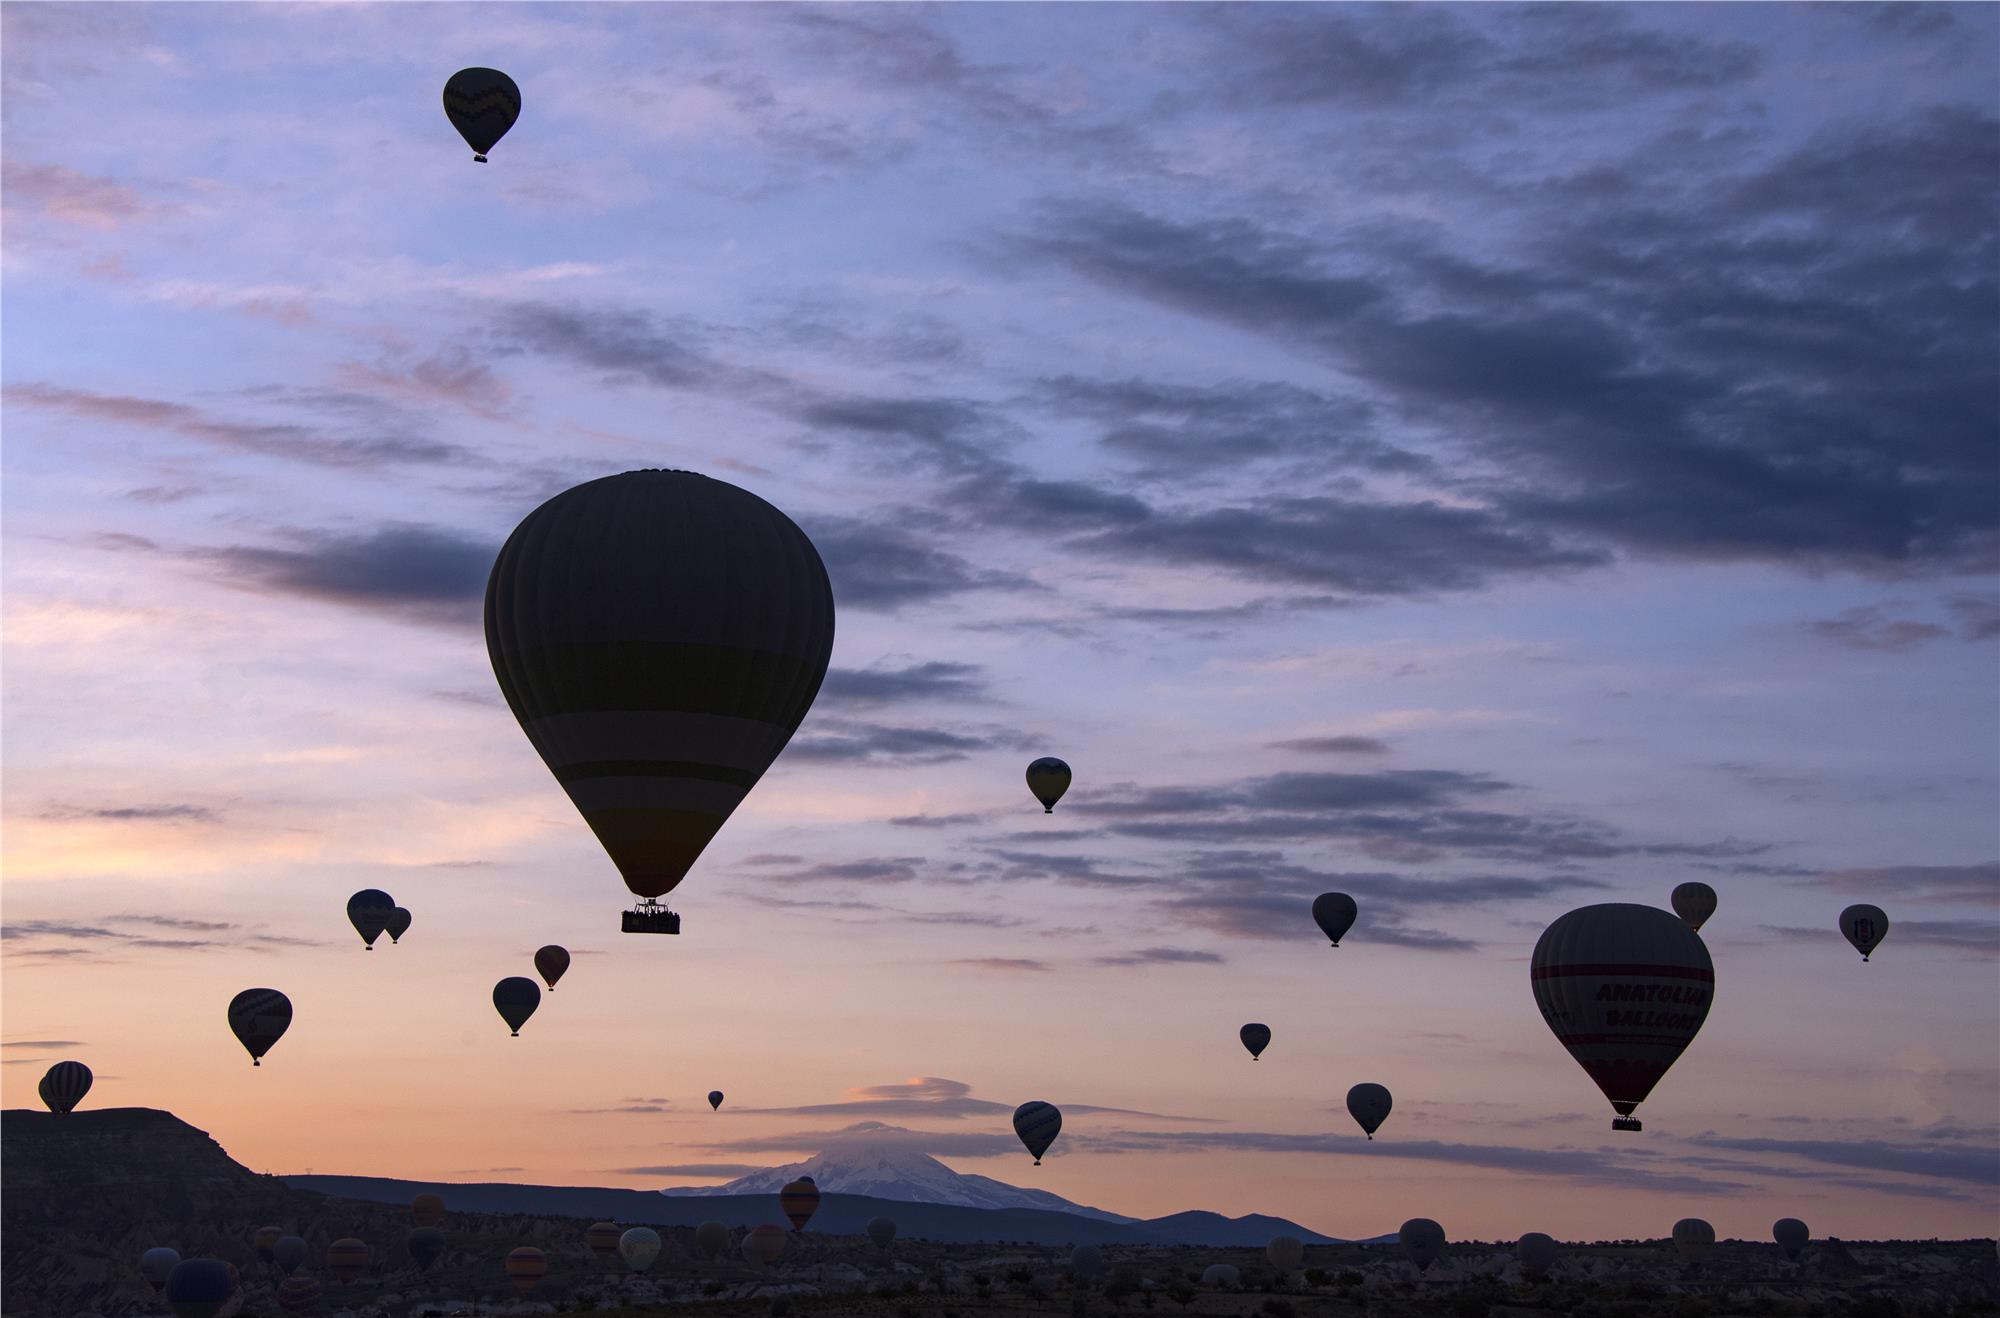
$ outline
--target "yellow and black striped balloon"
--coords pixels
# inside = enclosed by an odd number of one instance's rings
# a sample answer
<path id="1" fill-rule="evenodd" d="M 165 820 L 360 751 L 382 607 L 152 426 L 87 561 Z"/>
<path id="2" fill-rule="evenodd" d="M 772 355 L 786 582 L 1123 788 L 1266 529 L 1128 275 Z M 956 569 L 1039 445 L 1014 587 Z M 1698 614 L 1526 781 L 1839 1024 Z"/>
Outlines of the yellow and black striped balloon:
<path id="1" fill-rule="evenodd" d="M 509 76 L 497 70 L 479 67 L 465 68 L 451 76 L 443 90 L 443 106 L 449 120 L 475 153 L 474 161 L 485 162 L 487 153 L 514 124 L 519 115 L 522 103 L 519 89 Z"/>
<path id="2" fill-rule="evenodd" d="M 512 1250 L 505 1261 L 506 1274 L 519 1294 L 525 1295 L 534 1290 L 547 1271 L 547 1261 L 543 1251 L 533 1246 L 521 1246 Z"/>

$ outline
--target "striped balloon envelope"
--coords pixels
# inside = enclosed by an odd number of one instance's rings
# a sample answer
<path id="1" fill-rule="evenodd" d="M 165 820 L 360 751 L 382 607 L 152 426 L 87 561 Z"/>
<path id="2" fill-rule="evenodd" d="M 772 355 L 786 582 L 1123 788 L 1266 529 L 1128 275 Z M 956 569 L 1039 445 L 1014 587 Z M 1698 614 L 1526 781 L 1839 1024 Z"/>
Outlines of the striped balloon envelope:
<path id="1" fill-rule="evenodd" d="M 590 1226 L 584 1234 L 585 1243 L 592 1253 L 600 1259 L 610 1260 L 618 1254 L 619 1241 L 623 1231 L 612 1222 L 599 1222 Z"/>
<path id="2" fill-rule="evenodd" d="M 282 1229 L 276 1226 L 264 1226 L 255 1232 L 252 1239 L 253 1247 L 261 1260 L 265 1262 L 273 1262 L 275 1258 L 274 1252 L 277 1241 L 285 1234 Z"/>
<path id="3" fill-rule="evenodd" d="M 751 1229 L 744 1237 L 741 1243 L 741 1251 L 746 1260 L 761 1265 L 768 1265 L 776 1261 L 786 1247 L 787 1235 L 782 1227 L 766 1223 Z"/>
<path id="4" fill-rule="evenodd" d="M 64 1060 L 52 1065 L 39 1082 L 38 1091 L 40 1098 L 53 1114 L 67 1117 L 86 1095 L 93 1084 L 93 1074 L 85 1064 L 72 1060 Z"/>
<path id="5" fill-rule="evenodd" d="M 349 1237 L 336 1240 L 328 1247 L 326 1263 L 329 1272 L 344 1285 L 350 1283 L 358 1277 L 369 1262 L 368 1245 L 356 1238 Z"/>
<path id="6" fill-rule="evenodd" d="M 803 1231 L 820 1204 L 821 1193 L 812 1178 L 801 1177 L 785 1185 L 780 1192 L 780 1208 L 795 1230 Z"/>
<path id="7" fill-rule="evenodd" d="M 533 1246 L 520 1246 L 511 1251 L 505 1261 L 506 1274 L 518 1293 L 524 1295 L 533 1291 L 547 1272 L 547 1260 L 543 1251 Z"/>
<path id="8" fill-rule="evenodd" d="M 280 1307 L 290 1313 L 308 1313 L 318 1308 L 321 1298 L 321 1286 L 317 1278 L 307 1273 L 297 1273 L 286 1278 L 277 1289 L 277 1297 Z"/>
<path id="9" fill-rule="evenodd" d="M 1640 1130 L 1632 1114 L 1693 1040 L 1711 1008 L 1714 980 L 1712 963 L 1703 941 L 1682 919 L 1655 907 L 1615 903 L 1584 907 L 1561 916 L 1542 933 L 1531 958 L 1531 984 L 1538 1007 L 1552 1032 L 1608 1098 L 1618 1115 L 1613 1130 Z"/>
<path id="10" fill-rule="evenodd" d="M 1061 1113 L 1054 1105 L 1043 1101 L 1030 1101 L 1019 1106 L 1013 1116 L 1013 1125 L 1017 1135 L 1034 1158 L 1035 1165 L 1039 1166 L 1041 1157 L 1053 1143 L 1061 1130 Z"/>
<path id="11" fill-rule="evenodd" d="M 520 523 L 498 554 L 485 595 L 485 628 L 489 654 L 501 691 L 526 734 L 648 913 L 676 886 L 789 741 L 820 690 L 834 639 L 834 599 L 825 569 L 808 536 L 777 508 L 741 488 L 690 472 L 646 470 L 589 481 L 547 500 Z"/>
<path id="12" fill-rule="evenodd" d="M 443 108 L 453 126 L 474 152 L 474 161 L 485 163 L 487 154 L 515 123 L 523 102 L 518 87 L 503 71 L 482 67 L 470 67 L 458 71 L 449 78 L 442 93 Z"/>
<path id="13" fill-rule="evenodd" d="M 293 1018 L 292 1004 L 285 994 L 275 989 L 253 988 L 238 993 L 230 1002 L 227 1014 L 229 1027 L 253 1058 L 253 1065 L 261 1066 L 261 1058 L 286 1032 Z"/>

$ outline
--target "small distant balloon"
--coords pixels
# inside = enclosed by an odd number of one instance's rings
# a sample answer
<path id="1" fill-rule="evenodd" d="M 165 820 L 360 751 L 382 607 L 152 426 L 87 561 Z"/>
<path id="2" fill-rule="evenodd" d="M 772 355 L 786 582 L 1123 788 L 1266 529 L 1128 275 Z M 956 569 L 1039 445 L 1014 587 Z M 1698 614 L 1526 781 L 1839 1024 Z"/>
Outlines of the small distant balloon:
<path id="1" fill-rule="evenodd" d="M 1261 1052 L 1270 1044 L 1272 1033 L 1268 1026 L 1260 1023 L 1249 1023 L 1242 1026 L 1239 1031 L 1239 1038 L 1254 1060 L 1259 1060 Z"/>
<path id="2" fill-rule="evenodd" d="M 316 1277 L 306 1273 L 296 1273 L 286 1277 L 277 1290 L 278 1303 L 285 1311 L 293 1313 L 309 1313 L 318 1308 L 322 1292 L 320 1283 Z"/>
<path id="3" fill-rule="evenodd" d="M 85 1064 L 72 1060 L 63 1060 L 51 1066 L 38 1083 L 38 1095 L 52 1113 L 58 1116 L 68 1116 L 87 1094 L 93 1083 L 93 1073 Z"/>
<path id="4" fill-rule="evenodd" d="M 661 1250 L 661 1239 L 657 1232 L 648 1227 L 634 1227 L 624 1232 L 619 1241 L 619 1253 L 630 1271 L 636 1273 L 646 1272 L 652 1267 Z"/>
<path id="5" fill-rule="evenodd" d="M 436 1226 L 442 1222 L 446 1209 L 444 1200 L 438 1194 L 427 1192 L 416 1195 L 411 1202 L 412 1219 L 417 1226 Z"/>
<path id="6" fill-rule="evenodd" d="M 1677 1221 L 1672 1230 L 1672 1240 L 1674 1247 L 1682 1259 L 1690 1263 L 1696 1263 L 1708 1254 L 1715 1242 L 1715 1233 L 1711 1224 L 1699 1218 L 1688 1218 Z"/>
<path id="7" fill-rule="evenodd" d="M 802 1177 L 785 1185 L 780 1192 L 780 1208 L 796 1230 L 803 1231 L 819 1205 L 822 1196 L 815 1183 L 809 1178 Z"/>
<path id="8" fill-rule="evenodd" d="M 1345 893 L 1330 892 L 1315 897 L 1311 908 L 1314 921 L 1329 939 L 1332 946 L 1338 947 L 1340 939 L 1352 926 L 1358 913 L 1354 899 Z"/>
<path id="9" fill-rule="evenodd" d="M 617 1256 L 622 1232 L 614 1222 L 599 1221 L 586 1229 L 584 1242 L 589 1250 L 600 1259 L 609 1259 Z"/>
<path id="10" fill-rule="evenodd" d="M 731 1247 L 731 1234 L 728 1227 L 719 1222 L 710 1220 L 702 1223 L 696 1230 L 696 1244 L 709 1259 L 718 1258 Z"/>
<path id="11" fill-rule="evenodd" d="M 474 161 L 487 162 L 487 154 L 515 123 L 520 113 L 522 101 L 519 89 L 510 77 L 501 71 L 480 67 L 461 69 L 449 78 L 443 92 L 443 106 L 449 120 L 474 153 Z"/>
<path id="12" fill-rule="evenodd" d="M 787 1236 L 783 1228 L 770 1224 L 764 1224 L 751 1229 L 744 1237 L 740 1247 L 743 1256 L 747 1261 L 766 1266 L 776 1261 L 786 1247 Z"/>
<path id="13" fill-rule="evenodd" d="M 1063 760 L 1053 757 L 1042 757 L 1032 762 L 1026 770 L 1026 780 L 1031 793 L 1044 807 L 1046 813 L 1052 813 L 1055 805 L 1068 790 L 1072 777 L 1070 768 Z"/>
<path id="14" fill-rule="evenodd" d="M 1062 1119 L 1060 1112 L 1054 1105 L 1043 1101 L 1030 1101 L 1019 1106 L 1012 1117 L 1016 1134 L 1034 1158 L 1034 1165 L 1039 1166 L 1041 1158 L 1060 1133 Z"/>
<path id="15" fill-rule="evenodd" d="M 239 1280 L 226 1263 L 213 1259 L 181 1259 L 170 1271 L 162 1289 L 163 1297 L 178 1318 L 214 1318 L 236 1291 Z"/>
<path id="16" fill-rule="evenodd" d="M 571 963 L 571 957 L 567 949 L 559 945 L 545 945 L 536 951 L 533 958 L 535 968 L 551 991 L 566 972 Z"/>
<path id="17" fill-rule="evenodd" d="M 533 1014 L 539 1005 L 540 990 L 530 979 L 514 976 L 502 979 L 495 986 L 492 996 L 494 1007 L 509 1026 L 513 1036 L 518 1037 L 519 1029 Z"/>
<path id="18" fill-rule="evenodd" d="M 1558 1258 L 1558 1247 L 1556 1241 L 1546 1233 L 1530 1232 L 1519 1238 L 1516 1249 L 1517 1258 L 1524 1274 L 1534 1278 L 1545 1278 Z"/>
<path id="19" fill-rule="evenodd" d="M 364 889 L 353 894 L 348 901 L 346 910 L 350 922 L 363 939 L 366 949 L 372 951 L 373 943 L 386 929 L 395 905 L 394 899 L 387 893 L 377 889 Z"/>
<path id="20" fill-rule="evenodd" d="M 346 1237 L 334 1241 L 329 1246 L 326 1258 L 326 1266 L 329 1272 L 344 1285 L 349 1284 L 358 1277 L 369 1261 L 368 1246 L 358 1238 Z"/>
<path id="21" fill-rule="evenodd" d="M 1201 1285 L 1215 1289 L 1235 1289 L 1240 1283 L 1241 1277 L 1239 1269 L 1232 1265 L 1219 1263 L 1208 1266 L 1202 1274 Z"/>
<path id="22" fill-rule="evenodd" d="M 1442 1254 L 1446 1244 L 1446 1236 L 1442 1227 L 1436 1221 L 1425 1218 L 1417 1218 L 1405 1222 L 1398 1231 L 1398 1238 L 1407 1254 L 1420 1271 L 1426 1271 Z"/>
<path id="23" fill-rule="evenodd" d="M 253 1248 L 262 1261 L 274 1262 L 274 1251 L 276 1243 L 285 1233 L 278 1226 L 267 1226 L 259 1229 L 254 1233 L 252 1240 Z"/>
<path id="24" fill-rule="evenodd" d="M 399 942 L 400 938 L 411 926 L 413 917 L 407 909 L 397 905 L 391 911 L 385 922 L 385 928 L 392 940 L 392 945 Z"/>
<path id="25" fill-rule="evenodd" d="M 309 1253 L 309 1246 L 305 1239 L 296 1235 L 287 1235 L 280 1238 L 273 1246 L 273 1261 L 282 1274 L 289 1275 L 305 1263 Z"/>
<path id="26" fill-rule="evenodd" d="M 293 1019 L 293 1009 L 289 998 L 277 989 L 251 988 L 236 994 L 227 1008 L 227 1018 L 230 1029 L 253 1059 L 253 1066 L 261 1066 L 261 1059 L 287 1031 Z"/>
<path id="27" fill-rule="evenodd" d="M 1839 923 L 1841 932 L 1863 957 L 1864 962 L 1868 961 L 1872 952 L 1887 934 L 1889 927 L 1888 917 L 1879 907 L 1866 903 L 1847 906 L 1841 913 Z"/>
<path id="28" fill-rule="evenodd" d="M 1296 1270 L 1302 1266 L 1304 1259 L 1304 1243 L 1296 1237 L 1288 1235 L 1278 1235 L 1266 1245 L 1266 1258 L 1278 1271 L 1288 1273 Z"/>
<path id="29" fill-rule="evenodd" d="M 1683 882 L 1672 890 L 1670 899 L 1673 911 L 1685 921 L 1691 930 L 1698 931 L 1717 908 L 1717 895 L 1710 885 L 1697 881 Z"/>
<path id="30" fill-rule="evenodd" d="M 412 1261 L 419 1270 L 426 1270 L 441 1256 L 446 1244 L 446 1236 L 440 1228 L 435 1226 L 420 1226 L 409 1232 L 406 1238 L 406 1247 Z"/>
<path id="31" fill-rule="evenodd" d="M 170 1247 L 158 1246 L 143 1251 L 139 1261 L 139 1271 L 157 1293 L 163 1288 L 174 1267 L 181 1260 L 178 1252 Z"/>
<path id="32" fill-rule="evenodd" d="M 880 1249 L 887 1250 L 893 1242 L 897 1234 L 897 1225 L 892 1219 L 882 1216 L 878 1216 L 869 1220 L 865 1227 L 866 1233 L 874 1244 Z"/>
<path id="33" fill-rule="evenodd" d="M 1380 1084 L 1365 1082 L 1351 1086 L 1346 1098 L 1347 1109 L 1370 1140 L 1390 1114 L 1393 1104 L 1390 1091 Z"/>
<path id="34" fill-rule="evenodd" d="M 1104 1272 L 1104 1262 L 1100 1248 L 1096 1244 L 1086 1242 L 1074 1246 L 1069 1257 L 1069 1268 L 1077 1277 L 1087 1280 L 1092 1279 Z"/>
<path id="35" fill-rule="evenodd" d="M 1774 1222 L 1773 1237 L 1789 1259 L 1797 1260 L 1810 1242 L 1810 1230 L 1802 1220 L 1787 1217 Z"/>
<path id="36" fill-rule="evenodd" d="M 718 1110 L 724 1100 L 724 1092 L 716 1089 L 708 1092 L 707 1098 L 712 1110 Z"/>
<path id="37" fill-rule="evenodd" d="M 519 1246 L 510 1251 L 505 1261 L 505 1273 L 518 1293 L 525 1296 L 534 1290 L 547 1271 L 547 1260 L 543 1251 L 533 1246 Z"/>

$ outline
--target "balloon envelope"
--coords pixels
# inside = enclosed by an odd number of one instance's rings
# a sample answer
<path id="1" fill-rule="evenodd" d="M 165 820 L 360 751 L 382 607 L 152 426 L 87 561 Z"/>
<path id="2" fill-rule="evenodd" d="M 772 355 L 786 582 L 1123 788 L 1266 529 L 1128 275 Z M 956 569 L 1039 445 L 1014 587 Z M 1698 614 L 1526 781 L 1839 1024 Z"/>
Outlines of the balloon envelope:
<path id="1" fill-rule="evenodd" d="M 1555 1263 L 1558 1253 L 1557 1244 L 1552 1237 L 1540 1232 L 1531 1232 L 1522 1236 L 1517 1243 L 1517 1256 L 1523 1272 L 1530 1276 L 1544 1276 Z"/>
<path id="2" fill-rule="evenodd" d="M 778 509 L 747 491 L 694 473 L 648 470 L 598 479 L 559 494 L 525 517 L 501 550 L 488 583 L 484 616 L 489 655 L 503 694 L 530 740 L 588 823 L 634 894 L 650 901 L 671 892 L 794 734 L 823 681 L 834 636 L 834 602 L 824 566 L 808 537 Z"/>
<path id="3" fill-rule="evenodd" d="M 1393 1105 L 1390 1091 L 1380 1084 L 1365 1082 L 1351 1087 L 1346 1098 L 1346 1108 L 1370 1139 L 1390 1114 Z"/>
<path id="4" fill-rule="evenodd" d="M 411 926 L 413 917 L 405 907 L 397 906 L 392 909 L 385 923 L 385 929 L 390 935 L 393 943 L 398 942 L 400 938 Z"/>
<path id="5" fill-rule="evenodd" d="M 583 1241 L 594 1255 L 606 1259 L 616 1256 L 622 1233 L 621 1229 L 611 1222 L 598 1222 L 587 1228 Z"/>
<path id="6" fill-rule="evenodd" d="M 1063 760 L 1053 757 L 1043 757 L 1031 762 L 1026 771 L 1026 781 L 1031 793 L 1045 807 L 1045 813 L 1052 813 L 1053 808 L 1070 786 L 1072 776 L 1070 768 Z"/>
<path id="7" fill-rule="evenodd" d="M 724 1095 L 722 1091 L 718 1090 L 708 1092 L 707 1098 L 712 1110 L 718 1110 L 724 1100 Z"/>
<path id="8" fill-rule="evenodd" d="M 253 1058 L 253 1065 L 261 1066 L 261 1057 L 287 1032 L 293 1016 L 292 1004 L 284 993 L 270 988 L 252 988 L 238 993 L 230 1002 L 227 1012 L 228 1026 Z"/>
<path id="9" fill-rule="evenodd" d="M 1839 920 L 1841 932 L 1867 962 L 1874 949 L 1885 936 L 1889 928 L 1888 918 L 1880 907 L 1863 903 L 1849 906 L 1842 911 Z"/>
<path id="10" fill-rule="evenodd" d="M 1678 885 L 1671 893 L 1670 902 L 1675 913 L 1693 930 L 1698 931 L 1717 908 L 1717 895 L 1710 885 L 1695 880 Z"/>
<path id="11" fill-rule="evenodd" d="M 427 1192 L 416 1195 L 411 1202 L 412 1218 L 417 1226 L 435 1226 L 441 1223 L 445 1214 L 445 1204 L 440 1195 Z"/>
<path id="12" fill-rule="evenodd" d="M 1019 1106 L 1012 1117 L 1015 1131 L 1038 1165 L 1042 1156 L 1055 1140 L 1061 1130 L 1061 1113 L 1053 1104 L 1041 1101 L 1030 1101 Z"/>
<path id="13" fill-rule="evenodd" d="M 92 1086 L 93 1074 L 84 1063 L 66 1059 L 51 1066 L 38 1084 L 39 1096 L 51 1112 L 59 1116 L 66 1116 L 79 1104 Z"/>
<path id="14" fill-rule="evenodd" d="M 865 1228 L 867 1236 L 881 1249 L 887 1250 L 897 1235 L 897 1224 L 891 1219 L 880 1215 L 869 1220 Z"/>
<path id="15" fill-rule="evenodd" d="M 1069 1260 L 1069 1269 L 1081 1278 L 1089 1279 L 1099 1275 L 1104 1269 L 1102 1254 L 1098 1246 L 1084 1242 L 1073 1247 Z"/>
<path id="16" fill-rule="evenodd" d="M 1329 892 L 1317 896 L 1312 905 L 1312 915 L 1315 922 L 1336 948 L 1339 944 L 1339 939 L 1352 927 L 1357 915 L 1356 904 L 1351 896 L 1337 892 Z"/>
<path id="17" fill-rule="evenodd" d="M 139 1269 L 141 1274 L 157 1292 L 161 1290 L 174 1267 L 181 1260 L 178 1252 L 168 1247 L 154 1247 L 144 1251 L 140 1258 Z"/>
<path id="18" fill-rule="evenodd" d="M 263 1261 L 270 1262 L 274 1260 L 274 1248 L 276 1243 L 284 1234 L 281 1228 L 274 1226 L 267 1226 L 256 1230 L 252 1240 L 253 1248 Z"/>
<path id="19" fill-rule="evenodd" d="M 725 1225 L 716 1221 L 705 1221 L 696 1230 L 696 1243 L 705 1255 L 711 1259 L 719 1257 L 728 1250 L 731 1244 L 731 1233 Z"/>
<path id="20" fill-rule="evenodd" d="M 559 945 L 545 945 L 536 951 L 533 958 L 535 968 L 547 986 L 552 989 L 570 966 L 571 958 L 567 949 Z"/>
<path id="21" fill-rule="evenodd" d="M 635 1227 L 623 1232 L 619 1242 L 619 1253 L 631 1272 L 647 1272 L 657 1258 L 661 1248 L 661 1239 L 657 1232 L 648 1227 Z"/>
<path id="22" fill-rule="evenodd" d="M 299 1273 L 287 1277 L 278 1288 L 277 1296 L 280 1307 L 288 1312 L 305 1313 L 317 1309 L 321 1296 L 321 1286 L 316 1277 L 305 1273 Z"/>
<path id="23" fill-rule="evenodd" d="M 280 1238 L 273 1246 L 273 1261 L 283 1274 L 289 1275 L 306 1262 L 309 1252 L 309 1246 L 303 1238 L 296 1235 L 287 1235 Z"/>
<path id="24" fill-rule="evenodd" d="M 1398 1238 L 1403 1248 L 1421 1272 L 1426 1269 L 1442 1255 L 1446 1242 L 1444 1230 L 1436 1221 L 1424 1218 L 1407 1220 L 1399 1229 Z"/>
<path id="25" fill-rule="evenodd" d="M 182 1259 L 172 1268 L 162 1289 L 163 1297 L 179 1318 L 213 1318 L 237 1290 L 238 1279 L 224 1262 L 212 1259 Z"/>
<path id="26" fill-rule="evenodd" d="M 525 1295 L 533 1291 L 547 1271 L 547 1261 L 544 1252 L 538 1248 L 530 1246 L 520 1246 L 511 1251 L 505 1261 L 505 1273 L 519 1294 Z"/>
<path id="27" fill-rule="evenodd" d="M 446 1237 L 443 1231 L 435 1226 L 420 1226 L 409 1232 L 406 1238 L 406 1248 L 415 1266 L 420 1270 L 426 1269 L 440 1257 L 446 1245 Z"/>
<path id="28" fill-rule="evenodd" d="M 820 1204 L 821 1195 L 815 1183 L 809 1178 L 800 1178 L 784 1186 L 780 1192 L 780 1208 L 796 1230 L 803 1230 Z"/>
<path id="29" fill-rule="evenodd" d="M 516 122 L 522 105 L 519 89 L 509 76 L 495 69 L 471 67 L 459 71 L 449 78 L 443 92 L 443 106 L 449 120 L 475 154 L 475 160 L 484 161 L 487 153 Z"/>
<path id="30" fill-rule="evenodd" d="M 539 1005 L 540 990 L 530 979 L 514 976 L 501 979 L 493 989 L 492 1000 L 495 1008 L 509 1026 L 513 1035 L 518 1036 L 519 1029 L 532 1015 Z"/>
<path id="31" fill-rule="evenodd" d="M 357 1238 L 348 1237 L 336 1240 L 330 1244 L 326 1258 L 327 1269 L 344 1284 L 358 1277 L 367 1264 L 369 1257 L 367 1244 Z"/>
<path id="32" fill-rule="evenodd" d="M 1697 1262 L 1709 1252 L 1715 1241 L 1714 1228 L 1704 1220 L 1696 1218 L 1688 1218 L 1677 1221 L 1672 1230 L 1672 1242 L 1679 1255 L 1688 1262 Z"/>
<path id="33" fill-rule="evenodd" d="M 1302 1241 L 1295 1237 L 1287 1235 L 1273 1237 L 1266 1247 L 1267 1260 L 1281 1272 L 1294 1271 L 1302 1265 L 1304 1258 L 1304 1246 Z"/>
<path id="34" fill-rule="evenodd" d="M 1797 1259 L 1810 1242 L 1810 1230 L 1804 1222 L 1795 1218 L 1782 1218 L 1773 1225 L 1773 1237 L 1790 1259 Z"/>
<path id="35" fill-rule="evenodd" d="M 1223 1289 L 1234 1289 L 1240 1282 L 1240 1272 L 1235 1266 L 1228 1264 L 1212 1264 L 1205 1269 L 1202 1275 L 1201 1284 L 1210 1288 Z"/>
<path id="36" fill-rule="evenodd" d="M 752 1229 L 745 1236 L 741 1244 L 741 1252 L 746 1260 L 763 1265 L 771 1264 L 783 1253 L 787 1238 L 784 1229 L 772 1224 L 763 1224 Z"/>
<path id="37" fill-rule="evenodd" d="M 393 898 L 384 891 L 373 889 L 364 889 L 352 895 L 347 904 L 347 914 L 351 923 L 362 938 L 366 947 L 371 950 L 374 942 L 386 928 L 395 906 Z"/>
<path id="38" fill-rule="evenodd" d="M 1577 909 L 1558 918 L 1542 934 L 1531 958 L 1531 984 L 1537 1004 L 1551 1031 L 1608 1098 L 1619 1115 L 1613 1129 L 1639 1129 L 1631 1114 L 1696 1036 L 1711 1006 L 1714 982 L 1713 967 L 1704 942 L 1679 918 L 1656 908 L 1632 904 L 1602 904 Z"/>
<path id="39" fill-rule="evenodd" d="M 1254 1060 L 1259 1059 L 1261 1052 L 1269 1045 L 1272 1035 L 1269 1027 L 1260 1023 L 1250 1023 L 1242 1026 L 1239 1031 L 1239 1038 Z"/>

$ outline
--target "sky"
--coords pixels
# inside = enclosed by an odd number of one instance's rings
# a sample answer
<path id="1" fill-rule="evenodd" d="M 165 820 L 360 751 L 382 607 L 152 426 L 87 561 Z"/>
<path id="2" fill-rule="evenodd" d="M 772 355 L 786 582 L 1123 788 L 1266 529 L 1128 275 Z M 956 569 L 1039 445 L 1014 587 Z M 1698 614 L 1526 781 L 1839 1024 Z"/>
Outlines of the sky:
<path id="1" fill-rule="evenodd" d="M 0 1084 L 13 1107 L 60 1056 L 97 1072 L 87 1105 L 170 1109 L 256 1170 L 641 1187 L 708 1183 L 868 1138 L 1120 1213 L 1260 1212 L 1355 1238 L 1433 1216 L 1456 1238 L 1659 1236 L 1684 1215 L 1757 1239 L 1782 1215 L 1845 1238 L 1990 1235 L 2000 1217 L 2000 393 L 1998 11 L 1993 6 L 7 5 L 3 6 L 4 850 Z M 578 482 L 640 466 L 691 468 L 756 491 L 804 527 L 828 564 L 839 613 L 831 673 L 800 733 L 677 891 L 681 938 L 621 936 L 622 883 L 499 699 L 479 627 L 484 579 L 507 532 L 541 501 Z M 1593 901 L 1665 902 L 1689 878 L 1714 885 L 1715 1009 L 1627 1135 L 1538 1017 L 1525 962 L 1550 920 Z M 525 108 L 487 165 L 474 164 L 439 108 L 444 78 L 472 64 L 509 71 Z M 256 1071 L 224 1026 L 226 1002 L 253 985 L 290 994 L 295 1025 Z M 549 941 L 576 961 L 517 1039 L 488 994 Z M 359 887 L 385 888 L 415 916 L 402 944 L 364 952 L 343 911 Z M 1069 1113 L 1055 1150 L 1033 1169 L 1007 1117 L 1029 1098 Z M 1068 760 L 1076 785 L 1052 816 L 1028 798 L 1021 770 L 1044 753 Z M 1840 940 L 1838 910 L 1868 900 L 1893 922 L 1871 964 Z M 1342 1107 L 1357 1081 L 1386 1083 L 1396 1110 L 1369 1144 Z M 1311 927 L 1310 897 L 1340 889 L 1362 912 L 1338 951 Z M 1275 1034 L 1254 1064 L 1235 1039 L 1246 1020 Z"/>

